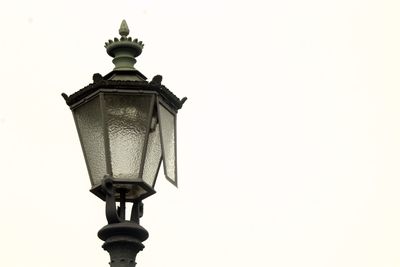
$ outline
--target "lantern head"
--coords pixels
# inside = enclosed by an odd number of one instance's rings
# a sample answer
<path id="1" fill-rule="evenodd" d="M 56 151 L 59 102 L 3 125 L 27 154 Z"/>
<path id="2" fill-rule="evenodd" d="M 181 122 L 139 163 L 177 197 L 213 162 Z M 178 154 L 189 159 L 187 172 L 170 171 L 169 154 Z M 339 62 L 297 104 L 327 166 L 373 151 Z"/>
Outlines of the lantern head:
<path id="1" fill-rule="evenodd" d="M 128 27 L 124 19 L 119 30 L 121 37 L 107 42 L 105 46 L 108 54 L 113 57 L 114 70 L 103 77 L 99 74 L 93 74 L 93 82 L 70 96 L 63 95 L 73 114 L 92 186 L 91 192 L 104 200 L 106 195 L 101 186 L 104 177 L 111 178 L 116 189 L 115 196 L 118 202 L 122 192 L 126 201 L 136 202 L 143 199 L 155 193 L 154 188 L 158 172 L 162 162 L 166 178 L 177 187 L 176 124 L 177 112 L 182 106 L 186 98 L 179 99 L 161 83 L 162 79 L 160 75 L 155 76 L 151 82 L 147 82 L 144 75 L 134 68 L 135 58 L 141 54 L 143 47 L 143 42 L 128 37 L 129 31 Z"/>

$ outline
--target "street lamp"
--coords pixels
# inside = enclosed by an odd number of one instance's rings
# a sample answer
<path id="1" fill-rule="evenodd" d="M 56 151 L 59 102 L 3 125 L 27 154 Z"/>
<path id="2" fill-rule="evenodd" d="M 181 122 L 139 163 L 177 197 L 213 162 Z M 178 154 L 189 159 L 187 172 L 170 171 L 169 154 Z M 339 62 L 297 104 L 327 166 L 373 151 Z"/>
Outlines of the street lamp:
<path id="1" fill-rule="evenodd" d="M 160 75 L 155 76 L 150 83 L 146 81 L 146 77 L 135 68 L 136 57 L 140 55 L 144 46 L 142 42 L 128 36 L 130 31 L 124 19 L 118 32 L 121 36 L 105 43 L 106 52 L 112 57 L 115 69 L 103 77 L 99 74 L 94 74 L 92 83 L 69 96 L 61 94 L 72 111 L 82 148 L 91 183 L 91 192 L 106 202 L 106 216 L 109 224 L 99 231 L 98 236 L 105 242 L 103 248 L 110 253 L 112 267 L 134 266 L 136 254 L 144 248 L 142 241 L 147 240 L 148 232 L 138 224 L 143 212 L 142 200 L 155 193 L 154 186 L 162 162 L 165 176 L 171 183 L 177 186 L 176 127 L 176 114 L 187 98 L 179 99 L 161 83 L 162 79 Z M 133 202 L 130 220 L 125 218 L 125 202 Z"/>

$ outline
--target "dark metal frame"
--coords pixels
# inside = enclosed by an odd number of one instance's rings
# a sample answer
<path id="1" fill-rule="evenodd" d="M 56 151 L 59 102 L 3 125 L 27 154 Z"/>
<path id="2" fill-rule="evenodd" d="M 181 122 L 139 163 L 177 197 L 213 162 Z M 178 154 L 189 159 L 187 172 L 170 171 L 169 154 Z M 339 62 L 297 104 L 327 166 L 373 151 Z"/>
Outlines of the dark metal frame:
<path id="1" fill-rule="evenodd" d="M 119 179 L 113 178 L 115 184 L 136 186 L 145 192 L 138 198 L 127 198 L 126 201 L 133 202 L 137 200 L 141 200 L 155 193 L 154 188 L 161 163 L 165 158 L 164 144 L 162 136 L 162 123 L 160 117 L 160 109 L 159 105 L 161 105 L 174 116 L 174 128 L 175 176 L 175 180 L 168 177 L 164 163 L 164 172 L 167 179 L 177 187 L 177 134 L 176 128 L 177 120 L 177 112 L 182 106 L 186 99 L 179 100 L 174 94 L 161 84 L 162 76 L 155 76 L 151 82 L 141 81 L 123 81 L 105 80 L 104 78 L 108 78 L 118 72 L 113 71 L 104 77 L 98 74 L 93 75 L 94 83 L 89 85 L 70 96 L 63 94 L 63 96 L 73 112 L 74 110 L 97 97 L 99 102 L 101 114 L 104 141 L 106 172 L 112 177 L 111 155 L 110 148 L 110 140 L 108 134 L 107 117 L 105 105 L 105 94 L 122 95 L 151 95 L 150 108 L 148 114 L 148 119 L 144 145 L 142 149 L 142 155 L 139 172 L 139 177 L 137 180 Z M 157 112 L 157 117 L 160 129 L 161 157 L 152 186 L 142 180 L 144 165 L 146 161 L 146 157 L 151 119 L 154 112 Z M 100 198 L 106 200 L 106 195 L 100 184 L 94 182 L 84 147 L 82 141 L 82 136 L 79 129 L 77 129 L 89 174 L 92 185 L 92 189 L 90 191 Z M 116 194 L 116 199 L 120 200 L 120 195 Z M 129 70 L 125 74 L 132 74 Z M 76 122 L 76 115 L 74 114 L 75 124 Z"/>
<path id="2" fill-rule="evenodd" d="M 144 166 L 146 161 L 147 155 L 148 140 L 150 135 L 150 131 L 152 116 L 153 118 L 153 113 L 156 112 L 157 119 L 159 123 L 160 139 L 161 151 L 163 151 L 162 145 L 161 134 L 161 127 L 160 120 L 158 114 L 158 96 L 156 95 L 155 94 L 150 105 L 149 117 L 145 142 L 144 148 L 142 153 L 144 156 L 142 160 L 143 160 L 140 170 L 139 177 L 143 177 Z M 152 189 L 154 189 L 157 179 L 162 160 L 163 160 L 163 156 L 161 153 L 161 156 L 159 160 L 159 163 L 157 167 L 157 171 L 155 172 L 155 176 L 151 185 Z"/>
<path id="3" fill-rule="evenodd" d="M 99 96 L 101 116 L 103 132 L 104 142 L 104 146 L 105 152 L 104 150 L 105 155 L 106 165 L 106 170 L 108 174 L 112 175 L 111 150 L 110 152 L 110 140 L 109 136 L 107 120 L 108 120 L 105 105 L 105 101 L 104 94 L 105 93 L 100 90 L 98 94 Z"/>
<path id="4" fill-rule="evenodd" d="M 100 89 L 99 90 L 76 103 L 70 108 L 73 110 L 97 97 L 99 97 L 102 124 L 104 141 L 106 171 L 108 176 L 113 178 L 115 184 L 128 187 L 133 190 L 137 186 L 139 191 L 141 190 L 146 193 L 141 193 L 139 197 L 130 197 L 127 195 L 126 201 L 131 202 L 137 200 L 141 200 L 155 193 L 153 185 L 149 185 L 141 179 L 143 172 L 144 165 L 146 157 L 146 150 L 152 113 L 151 110 L 155 105 L 156 92 L 152 91 L 130 90 Z M 107 116 L 105 101 L 105 94 L 110 95 L 118 95 L 125 96 L 129 95 L 136 96 L 150 96 L 150 107 L 147 113 L 148 119 L 147 124 L 148 126 L 146 130 L 144 144 L 142 148 L 142 156 L 139 168 L 139 174 L 137 180 L 114 178 L 113 176 L 111 152 L 110 149 L 110 140 L 108 131 Z M 105 193 L 100 184 L 95 184 L 92 177 L 92 188 L 90 191 L 103 200 L 105 200 Z M 120 200 L 120 196 L 117 192 L 116 197 L 117 201 Z"/>
<path id="5" fill-rule="evenodd" d="M 157 95 L 152 95 L 150 102 L 149 108 L 147 113 L 148 115 L 146 126 L 146 131 L 144 143 L 142 150 L 142 155 L 140 167 L 139 172 L 139 177 L 143 177 L 143 175 L 144 167 L 147 156 L 147 149 L 150 131 L 152 116 L 154 111 L 154 107 L 156 96 Z"/>
<path id="6" fill-rule="evenodd" d="M 147 92 L 143 92 L 138 90 L 131 90 L 127 91 L 115 90 L 103 89 L 99 90 L 101 105 L 102 112 L 103 116 L 103 129 L 105 134 L 104 136 L 106 161 L 107 165 L 107 172 L 109 176 L 113 177 L 114 182 L 116 184 L 128 187 L 132 187 L 131 189 L 136 186 L 147 193 L 140 194 L 140 197 L 133 197 L 131 198 L 127 195 L 126 201 L 133 202 L 136 200 L 141 200 L 155 193 L 154 189 L 149 185 L 145 182 L 142 179 L 143 170 L 146 157 L 146 150 L 149 132 L 149 127 L 151 119 L 151 109 L 153 104 L 154 106 L 154 101 L 156 93 L 151 91 Z M 122 179 L 114 178 L 111 163 L 112 161 L 110 147 L 110 139 L 108 133 L 109 127 L 107 117 L 105 101 L 105 94 L 109 95 L 132 96 L 149 96 L 150 107 L 147 113 L 148 118 L 147 127 L 144 139 L 144 142 L 141 153 L 141 161 L 139 165 L 139 172 L 137 181 L 130 179 Z M 98 196 L 104 195 L 100 187 L 96 186 L 90 190 Z M 116 194 L 116 199 L 119 200 L 120 196 Z"/>
<path id="7" fill-rule="evenodd" d="M 140 201 L 156 193 L 156 192 L 152 187 L 142 180 L 132 180 L 118 179 L 114 178 L 111 176 L 105 176 L 107 177 L 111 177 L 113 181 L 116 185 L 117 188 L 119 184 L 120 186 L 128 189 L 132 189 L 133 191 L 134 187 L 136 187 L 146 192 L 142 193 L 139 197 L 132 198 L 128 196 L 127 195 L 126 200 L 127 202 L 131 202 Z M 106 199 L 106 195 L 101 184 L 98 184 L 93 186 L 90 190 L 90 191 L 101 199 L 105 201 Z M 116 201 L 120 201 L 121 200 L 119 192 L 116 192 L 115 195 Z"/>
<path id="8" fill-rule="evenodd" d="M 165 102 L 160 99 L 158 99 L 157 104 L 157 108 L 160 125 L 160 129 L 161 145 L 162 149 L 163 167 L 165 176 L 167 180 L 177 187 L 178 186 L 177 165 L 177 145 L 176 126 L 177 122 L 176 120 L 177 116 L 177 112 L 170 108 L 168 106 Z M 173 115 L 174 119 L 174 145 L 175 161 L 174 163 L 175 167 L 174 171 L 175 175 L 175 180 L 171 179 L 167 174 L 165 155 L 163 138 L 162 133 L 163 133 L 161 120 L 160 117 L 161 112 L 160 109 L 160 105 L 161 105 L 169 112 Z"/>

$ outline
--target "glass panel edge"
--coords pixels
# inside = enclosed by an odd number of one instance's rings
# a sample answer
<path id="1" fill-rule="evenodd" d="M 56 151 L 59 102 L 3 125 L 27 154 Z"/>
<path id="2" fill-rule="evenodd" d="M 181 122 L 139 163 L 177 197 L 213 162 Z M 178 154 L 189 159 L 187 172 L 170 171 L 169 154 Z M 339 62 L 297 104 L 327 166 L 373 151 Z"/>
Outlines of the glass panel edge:
<path id="1" fill-rule="evenodd" d="M 177 165 L 175 164 L 175 175 L 176 179 L 174 180 L 169 177 L 167 173 L 166 164 L 164 145 L 163 139 L 163 135 L 162 124 L 160 116 L 160 105 L 161 105 L 174 116 L 174 124 L 175 130 L 174 128 L 175 134 L 174 133 L 175 141 L 175 162 L 176 164 L 176 157 L 177 159 L 176 150 L 176 111 L 171 110 L 168 106 L 164 101 L 162 101 L 160 97 L 157 97 L 157 114 L 160 125 L 160 139 L 162 151 L 162 159 L 163 163 L 164 175 L 168 181 L 172 183 L 174 186 L 178 187 L 177 182 Z"/>
<path id="2" fill-rule="evenodd" d="M 142 150 L 142 157 L 140 165 L 139 176 L 143 181 L 143 175 L 144 167 L 147 155 L 147 150 L 149 138 L 151 123 L 152 116 L 154 111 L 155 98 L 156 98 L 154 94 L 151 97 L 150 107 L 148 113 L 148 117 L 146 133 L 144 143 Z"/>

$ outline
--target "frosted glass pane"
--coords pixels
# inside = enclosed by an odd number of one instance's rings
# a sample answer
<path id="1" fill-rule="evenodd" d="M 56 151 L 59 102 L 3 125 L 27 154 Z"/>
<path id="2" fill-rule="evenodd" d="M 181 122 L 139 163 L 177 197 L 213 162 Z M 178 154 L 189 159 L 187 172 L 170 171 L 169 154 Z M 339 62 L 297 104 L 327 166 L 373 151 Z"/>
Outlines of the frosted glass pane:
<path id="1" fill-rule="evenodd" d="M 97 97 L 92 100 L 79 107 L 73 111 L 76 125 L 77 127 L 81 143 L 85 156 L 87 167 L 91 178 L 92 186 L 100 183 L 106 173 L 106 164 L 105 157 L 104 140 L 100 107 L 99 97 Z"/>
<path id="2" fill-rule="evenodd" d="M 151 96 L 125 95 L 104 95 L 107 122 L 110 144 L 110 152 L 112 168 L 112 174 L 114 178 L 127 179 L 135 179 L 139 178 L 139 174 L 143 151 L 149 114 Z"/>
<path id="3" fill-rule="evenodd" d="M 175 145 L 176 141 L 175 124 L 175 116 L 160 104 L 159 107 L 159 115 L 161 126 L 161 131 L 162 143 L 164 155 L 164 163 L 165 175 L 170 179 L 172 183 L 176 185 L 177 180 L 176 173 L 176 154 Z"/>
<path id="4" fill-rule="evenodd" d="M 148 184 L 154 188 L 154 182 L 157 176 L 159 168 L 161 161 L 162 154 L 160 136 L 160 128 L 157 122 L 150 130 L 148 142 L 145 162 L 143 172 L 143 180 Z M 156 118 L 153 119 L 157 120 Z"/>

